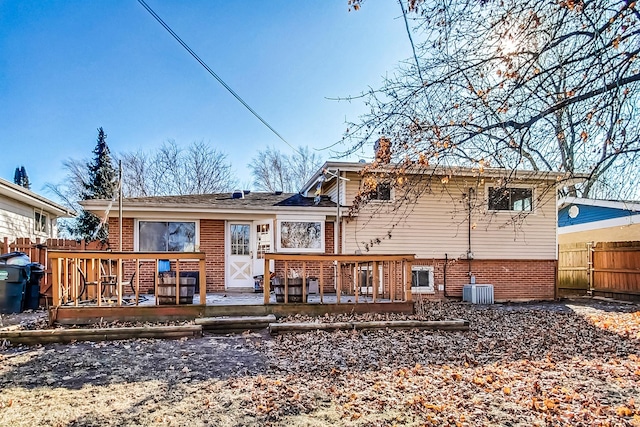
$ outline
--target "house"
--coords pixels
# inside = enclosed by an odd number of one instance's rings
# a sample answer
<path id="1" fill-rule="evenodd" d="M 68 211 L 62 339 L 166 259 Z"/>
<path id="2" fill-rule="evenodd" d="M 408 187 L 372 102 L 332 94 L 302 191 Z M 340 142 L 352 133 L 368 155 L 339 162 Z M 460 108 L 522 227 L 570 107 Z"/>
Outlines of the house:
<path id="1" fill-rule="evenodd" d="M 33 240 L 39 239 L 44 240 L 57 237 L 57 218 L 72 217 L 75 213 L 64 207 L 25 188 L 0 178 L 0 240 L 6 239 L 11 242 L 18 238 L 29 238 Z"/>
<path id="2" fill-rule="evenodd" d="M 208 292 L 253 288 L 254 276 L 264 273 L 264 252 L 323 254 L 416 254 L 416 259 L 412 268 L 413 292 L 434 299 L 461 296 L 463 285 L 471 283 L 494 285 L 496 300 L 554 299 L 557 252 L 556 231 L 556 188 L 558 173 L 468 168 L 423 168 L 389 180 L 390 175 L 381 169 L 362 174 L 371 164 L 340 162 L 327 162 L 314 175 L 299 194 L 265 193 L 240 191 L 224 194 L 130 198 L 122 200 L 122 241 L 124 251 L 201 251 L 206 253 L 206 288 Z M 118 211 L 108 211 L 111 248 L 117 248 L 120 237 Z M 90 200 L 81 202 L 85 208 L 101 216 L 106 214 L 109 204 L 107 200 Z M 155 272 L 148 268 L 140 273 L 142 282 L 152 283 Z M 369 200 L 363 208 L 355 211 L 352 200 Z M 372 282 L 365 272 L 358 279 L 364 287 Z"/>
<path id="3" fill-rule="evenodd" d="M 558 202 L 558 244 L 572 243 L 640 241 L 640 202 L 618 201 L 602 200 L 572 197 L 565 197 Z"/>

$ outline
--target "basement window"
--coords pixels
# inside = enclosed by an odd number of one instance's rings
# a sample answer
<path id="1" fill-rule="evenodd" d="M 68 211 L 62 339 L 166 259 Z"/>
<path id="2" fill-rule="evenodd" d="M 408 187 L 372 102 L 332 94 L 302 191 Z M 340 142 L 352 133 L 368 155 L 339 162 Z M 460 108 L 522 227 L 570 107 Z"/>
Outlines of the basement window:
<path id="1" fill-rule="evenodd" d="M 413 265 L 412 268 L 412 293 L 434 293 L 434 270 L 432 266 L 417 266 Z"/>

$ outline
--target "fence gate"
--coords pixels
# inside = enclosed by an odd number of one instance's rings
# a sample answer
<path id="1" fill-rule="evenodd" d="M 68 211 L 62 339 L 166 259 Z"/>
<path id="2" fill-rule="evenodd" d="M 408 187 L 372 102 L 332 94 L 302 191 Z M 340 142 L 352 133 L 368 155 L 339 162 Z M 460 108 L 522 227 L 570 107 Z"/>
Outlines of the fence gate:
<path id="1" fill-rule="evenodd" d="M 591 243 L 572 243 L 559 245 L 558 260 L 557 295 L 559 297 L 573 295 L 586 295 L 590 288 L 591 247 Z"/>
<path id="2" fill-rule="evenodd" d="M 593 249 L 593 262 L 592 285 L 594 295 L 619 299 L 636 300 L 640 299 L 640 242 L 611 242 L 607 243 L 601 242 L 595 245 Z"/>

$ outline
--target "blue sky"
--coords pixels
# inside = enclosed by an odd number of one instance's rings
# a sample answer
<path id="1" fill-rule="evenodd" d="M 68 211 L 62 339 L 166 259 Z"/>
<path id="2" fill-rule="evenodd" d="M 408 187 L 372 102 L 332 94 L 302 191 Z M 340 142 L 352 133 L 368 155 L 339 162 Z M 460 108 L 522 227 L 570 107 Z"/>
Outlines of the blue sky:
<path id="1" fill-rule="evenodd" d="M 292 150 L 275 136 L 220 85 L 134 0 L 77 1 L 73 0 L 53 1 L 0 0 L 0 177 L 12 181 L 15 167 L 25 165 L 34 191 L 47 195 L 43 185 L 63 180 L 62 162 L 69 158 L 89 158 L 96 141 L 98 126 L 105 129 L 112 152 L 151 150 L 171 138 L 184 145 L 202 140 L 227 153 L 242 184 L 250 181 L 247 165 L 256 151 L 272 145 L 289 154 Z M 411 51 L 398 3 L 392 0 L 367 1 L 359 12 L 348 12 L 347 0 L 189 1 L 146 0 L 149 4 L 191 48 L 293 146 L 304 145 L 319 149 L 338 141 L 346 128 L 344 119 L 355 120 L 365 107 L 359 102 L 334 102 L 325 98 L 358 94 L 369 87 L 379 88 L 386 73 L 393 73 L 399 61 L 409 58 Z M 319 154 L 327 160 L 331 154 L 325 151 Z"/>

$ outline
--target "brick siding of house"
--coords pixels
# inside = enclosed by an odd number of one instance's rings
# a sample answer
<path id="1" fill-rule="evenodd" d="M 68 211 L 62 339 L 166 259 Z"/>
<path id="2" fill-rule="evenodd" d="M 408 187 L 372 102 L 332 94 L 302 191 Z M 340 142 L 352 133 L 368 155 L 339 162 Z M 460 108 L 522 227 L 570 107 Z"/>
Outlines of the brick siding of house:
<path id="1" fill-rule="evenodd" d="M 477 284 L 490 284 L 494 286 L 494 300 L 499 301 L 550 300 L 555 299 L 555 285 L 557 262 L 553 260 L 471 260 L 471 270 Z M 470 283 L 469 264 L 467 260 L 448 260 L 446 275 L 446 297 L 461 298 L 463 286 Z M 445 299 L 445 292 L 439 290 L 439 285 L 444 285 L 444 268 L 445 260 L 441 259 L 437 260 L 417 259 L 413 265 L 425 265 L 434 267 L 434 274 L 435 292 L 431 294 L 422 294 L 424 298 L 433 299 Z"/>
<path id="2" fill-rule="evenodd" d="M 493 284 L 495 301 L 550 300 L 555 297 L 556 260 L 472 260 L 471 269 L 477 284 Z M 206 292 L 219 292 L 225 290 L 225 220 L 200 220 L 200 250 L 206 254 Z M 446 278 L 446 297 L 461 298 L 463 285 L 470 283 L 468 260 L 448 260 Z M 444 282 L 444 259 L 417 259 L 413 265 L 434 266 L 434 292 L 430 294 L 421 294 L 423 298 L 438 300 L 445 299 L 445 292 L 438 289 Z M 141 294 L 154 290 L 155 263 L 145 262 L 140 266 L 140 278 Z M 123 221 L 123 251 L 133 251 L 134 220 L 126 217 Z M 334 269 L 332 263 L 325 263 L 323 267 L 324 285 L 324 292 L 334 292 Z M 325 254 L 334 253 L 334 222 L 326 222 L 325 227 Z M 118 220 L 112 217 L 109 222 L 110 237 L 109 245 L 112 250 L 118 250 Z M 307 262 L 305 274 L 309 277 L 319 277 L 320 268 L 318 263 Z M 180 271 L 198 271 L 197 263 L 189 262 L 181 262 Z M 280 277 L 285 277 L 284 262 L 278 261 L 275 265 L 275 274 Z M 133 263 L 125 263 L 125 278 L 131 277 L 135 269 Z M 302 274 L 302 263 L 288 262 L 288 267 Z M 401 285 L 396 286 L 396 295 L 400 295 Z M 343 277 L 343 281 L 348 280 L 354 280 Z M 171 268 L 175 271 L 175 262 Z"/>
<path id="3" fill-rule="evenodd" d="M 224 263 L 225 257 L 225 220 L 200 220 L 200 250 L 206 254 L 206 292 L 216 292 L 224 290 L 225 282 L 225 267 Z M 143 262 L 140 266 L 140 285 L 141 293 L 153 292 L 155 277 L 155 264 L 151 262 Z M 130 218 L 123 218 L 123 251 L 134 251 L 134 220 Z M 109 218 L 109 243 L 110 247 L 113 251 L 119 247 L 119 230 L 117 218 Z M 180 262 L 180 271 L 198 271 L 198 262 Z M 134 262 L 125 263 L 124 272 L 125 278 L 131 277 L 135 270 Z M 175 271 L 175 262 L 171 262 L 171 269 Z M 204 282 L 200 277 L 200 285 Z"/>

